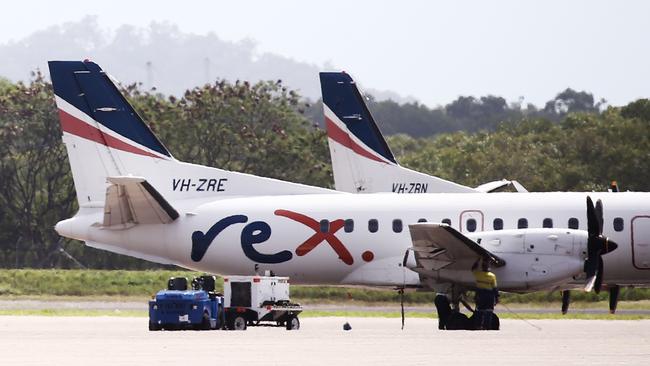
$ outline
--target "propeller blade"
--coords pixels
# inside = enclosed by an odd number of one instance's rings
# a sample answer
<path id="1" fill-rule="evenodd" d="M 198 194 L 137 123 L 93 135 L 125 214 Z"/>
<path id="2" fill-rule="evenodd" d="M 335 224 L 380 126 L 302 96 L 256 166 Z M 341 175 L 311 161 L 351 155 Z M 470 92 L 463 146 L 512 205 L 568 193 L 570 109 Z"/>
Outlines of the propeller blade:
<path id="1" fill-rule="evenodd" d="M 584 289 L 585 292 L 590 292 L 593 288 L 596 280 L 596 276 L 594 275 L 587 279 Z"/>
<path id="2" fill-rule="evenodd" d="M 587 210 L 588 230 L 589 236 L 596 236 L 599 234 L 598 221 L 597 215 L 595 209 L 592 199 L 588 195 L 587 200 Z"/>
<path id="3" fill-rule="evenodd" d="M 611 285 L 613 286 L 609 286 L 609 306 L 610 314 L 614 314 L 616 311 L 620 290 L 620 286 L 616 285 Z"/>
<path id="4" fill-rule="evenodd" d="M 597 294 L 601 291 L 603 277 L 604 269 L 602 257 L 599 256 L 598 269 L 595 279 L 594 288 L 595 293 Z"/>
<path id="5" fill-rule="evenodd" d="M 595 207 L 592 200 L 588 195 L 587 201 L 588 238 L 587 247 L 587 257 L 584 264 L 584 270 L 588 280 L 585 286 L 585 291 L 591 291 L 593 288 L 597 294 L 601 290 L 604 273 L 604 267 L 602 257 L 601 256 L 614 250 L 619 246 L 615 242 L 611 241 L 606 237 L 602 235 L 603 227 L 603 205 L 601 200 L 598 200 Z"/>
<path id="6" fill-rule="evenodd" d="M 595 209 L 599 227 L 598 230 L 598 235 L 602 235 L 603 229 L 603 206 L 602 202 L 599 198 L 596 203 Z"/>
<path id="7" fill-rule="evenodd" d="M 570 292 L 569 290 L 566 290 L 562 291 L 562 306 L 561 310 L 563 315 L 567 313 L 568 311 L 570 300 Z"/>

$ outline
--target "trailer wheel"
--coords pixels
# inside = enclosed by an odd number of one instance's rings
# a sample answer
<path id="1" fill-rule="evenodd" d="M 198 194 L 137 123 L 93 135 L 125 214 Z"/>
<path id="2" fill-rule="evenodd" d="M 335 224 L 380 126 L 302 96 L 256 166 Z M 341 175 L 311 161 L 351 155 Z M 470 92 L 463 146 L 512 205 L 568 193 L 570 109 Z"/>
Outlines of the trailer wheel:
<path id="1" fill-rule="evenodd" d="M 300 322 L 297 316 L 293 315 L 289 317 L 286 323 L 286 329 L 289 330 L 298 330 L 300 327 Z"/>
<path id="2" fill-rule="evenodd" d="M 158 331 L 162 329 L 162 327 L 156 323 L 151 321 L 149 323 L 149 330 L 152 331 Z"/>
<path id="3" fill-rule="evenodd" d="M 210 315 L 206 312 L 204 312 L 202 317 L 202 321 L 200 327 L 201 330 L 210 330 L 211 328 Z"/>
<path id="4" fill-rule="evenodd" d="M 229 326 L 229 329 L 234 330 L 242 330 L 240 331 L 246 330 L 247 326 L 247 322 L 245 318 L 240 315 L 238 315 L 233 318 L 232 319 Z"/>

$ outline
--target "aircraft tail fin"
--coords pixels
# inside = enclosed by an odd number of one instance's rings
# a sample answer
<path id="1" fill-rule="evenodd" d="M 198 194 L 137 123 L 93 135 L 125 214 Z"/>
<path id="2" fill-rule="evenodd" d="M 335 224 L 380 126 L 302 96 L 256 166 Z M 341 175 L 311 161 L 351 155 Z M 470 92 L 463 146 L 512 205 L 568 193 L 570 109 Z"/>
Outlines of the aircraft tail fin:
<path id="1" fill-rule="evenodd" d="M 420 173 L 400 166 L 392 153 L 366 105 L 363 97 L 352 78 L 346 72 L 321 72 L 320 77 L 325 121 L 336 189 L 341 191 L 370 193 L 381 192 L 410 193 L 448 193 L 479 192 L 474 189 L 433 176 Z"/>
<path id="2" fill-rule="evenodd" d="M 49 67 L 64 140 L 67 149 L 79 204 L 103 201 L 106 191 L 106 177 L 125 175 L 131 172 L 134 163 L 130 157 L 132 155 L 149 160 L 173 160 L 172 156 L 122 95 L 106 73 L 95 63 L 88 61 L 49 61 Z"/>
<path id="3" fill-rule="evenodd" d="M 333 192 L 326 189 L 281 181 L 273 179 L 181 162 L 176 160 L 120 92 L 109 76 L 95 63 L 88 61 L 49 61 L 49 67 L 61 126 L 80 207 L 103 207 L 110 189 L 109 177 L 144 177 L 147 184 L 171 200 L 229 196 L 296 194 Z"/>

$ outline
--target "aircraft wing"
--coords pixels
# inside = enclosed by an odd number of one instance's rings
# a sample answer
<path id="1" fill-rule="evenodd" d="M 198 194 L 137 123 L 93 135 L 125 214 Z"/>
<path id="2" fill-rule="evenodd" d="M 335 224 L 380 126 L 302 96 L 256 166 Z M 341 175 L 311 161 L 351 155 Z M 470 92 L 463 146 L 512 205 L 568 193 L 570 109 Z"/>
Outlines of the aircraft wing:
<path id="1" fill-rule="evenodd" d="M 124 177 L 108 177 L 108 182 L 111 183 L 107 188 L 104 215 L 103 227 L 123 228 L 137 224 L 164 224 L 171 223 L 179 217 L 179 214 L 145 178 L 128 176 Z"/>
<path id="2" fill-rule="evenodd" d="M 480 259 L 489 260 L 496 268 L 506 265 L 505 261 L 482 247 L 476 242 L 446 224 L 428 223 L 409 224 L 412 243 L 412 247 L 408 249 L 414 253 L 416 266 L 410 269 L 423 274 L 427 274 L 441 269 L 460 270 L 470 270 L 473 263 Z"/>

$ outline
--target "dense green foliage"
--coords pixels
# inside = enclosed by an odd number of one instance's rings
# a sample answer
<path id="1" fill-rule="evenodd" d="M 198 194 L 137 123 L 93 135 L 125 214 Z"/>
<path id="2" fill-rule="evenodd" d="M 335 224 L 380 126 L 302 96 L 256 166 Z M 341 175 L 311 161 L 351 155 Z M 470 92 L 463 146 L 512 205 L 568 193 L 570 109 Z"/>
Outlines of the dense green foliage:
<path id="1" fill-rule="evenodd" d="M 375 119 L 384 133 L 388 135 L 397 134 L 405 134 L 415 137 L 426 137 L 441 133 L 460 131 L 475 132 L 482 130 L 489 131 L 494 131 L 504 122 L 512 122 L 516 123 L 524 119 L 541 119 L 549 121 L 558 122 L 571 113 L 581 112 L 598 114 L 605 104 L 604 100 L 595 102 L 593 95 L 584 91 L 578 91 L 569 88 L 557 94 L 555 98 L 545 103 L 544 108 L 538 108 L 534 105 L 530 104 L 524 106 L 520 102 L 508 104 L 504 98 L 490 95 L 478 98 L 471 96 L 461 96 L 447 105 L 431 108 L 416 102 L 412 103 L 399 104 L 391 100 L 377 101 L 372 96 L 368 96 L 367 103 Z M 307 109 L 306 113 L 310 118 L 318 123 L 322 123 L 322 100 Z"/>
<path id="2" fill-rule="evenodd" d="M 501 178 L 517 179 L 529 189 L 537 191 L 570 190 L 604 190 L 611 179 L 617 179 L 623 189 L 648 191 L 650 179 L 650 101 L 642 99 L 621 108 L 602 109 L 602 102 L 595 103 L 592 94 L 566 89 L 541 109 L 531 106 L 508 105 L 502 98 L 491 96 L 479 98 L 464 97 L 436 110 L 422 105 L 371 101 L 370 106 L 379 124 L 389 133 L 400 133 L 389 138 L 389 143 L 402 165 L 471 186 Z M 219 81 L 187 91 L 182 97 L 167 97 L 132 85 L 124 88 L 125 94 L 179 160 L 325 187 L 332 186 L 331 171 L 325 134 L 313 121 L 320 121 L 322 112 L 317 104 L 309 106 L 294 91 L 288 90 L 280 81 L 256 83 Z M 0 81 L 0 267 L 140 269 L 159 267 L 154 264 L 92 249 L 58 237 L 52 228 L 57 221 L 75 214 L 76 201 L 50 84 L 38 73 L 29 84 Z"/>
<path id="3" fill-rule="evenodd" d="M 617 108 L 610 108 L 601 114 L 571 113 L 559 123 L 536 119 L 528 119 L 501 124 L 494 133 L 481 132 L 472 134 L 465 132 L 441 135 L 427 139 L 415 139 L 405 135 L 392 136 L 389 140 L 389 144 L 405 166 L 471 186 L 475 186 L 485 182 L 504 178 L 517 179 L 531 191 L 600 191 L 606 189 L 610 181 L 616 179 L 624 190 L 649 191 L 650 184 L 650 121 L 640 118 L 623 118 Z"/>

